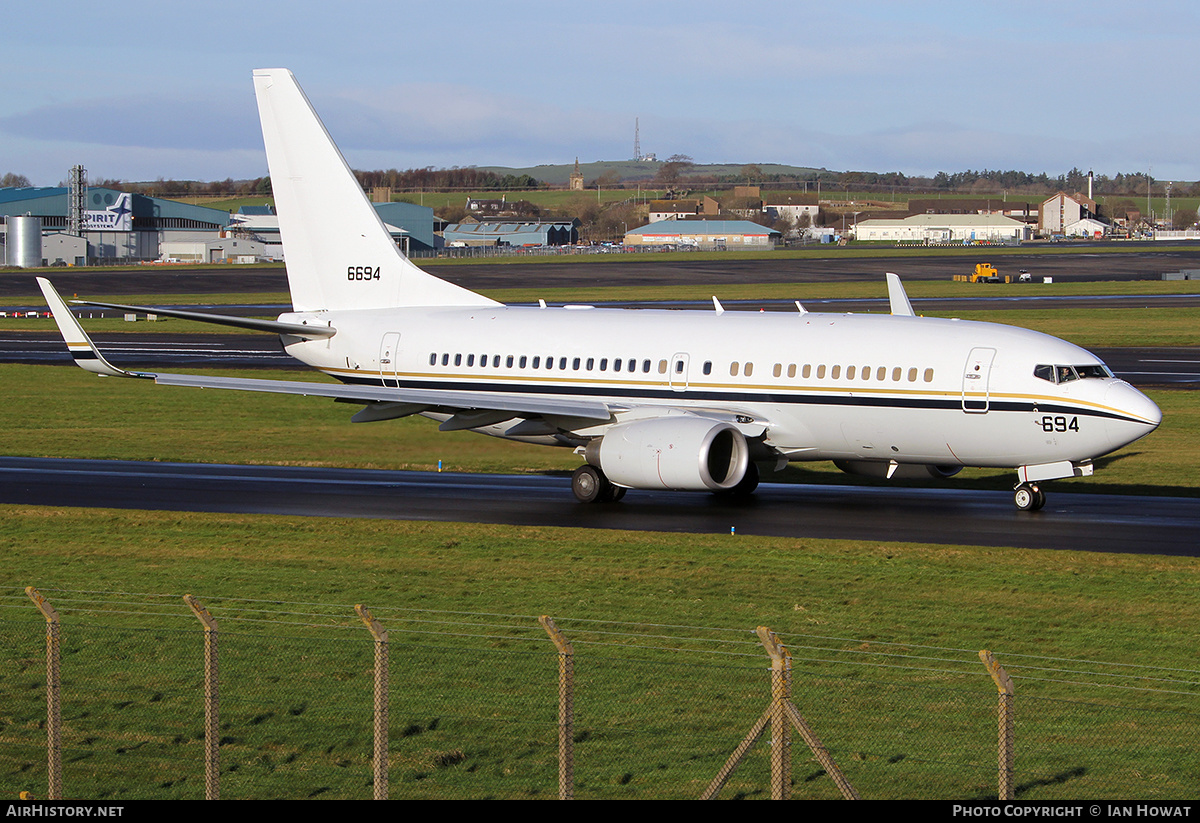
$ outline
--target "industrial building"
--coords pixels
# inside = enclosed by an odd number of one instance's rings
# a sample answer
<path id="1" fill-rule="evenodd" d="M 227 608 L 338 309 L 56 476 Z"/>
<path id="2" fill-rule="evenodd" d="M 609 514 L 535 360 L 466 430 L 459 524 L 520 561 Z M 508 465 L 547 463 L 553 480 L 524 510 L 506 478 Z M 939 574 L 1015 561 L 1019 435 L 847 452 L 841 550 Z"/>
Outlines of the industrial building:
<path id="1" fill-rule="evenodd" d="M 47 265 L 97 265 L 162 260 L 202 263 L 283 259 L 277 219 L 269 206 L 244 207 L 237 213 L 107 188 L 73 188 L 61 187 L 0 188 L 0 264 L 28 266 Z M 435 239 L 433 209 L 402 202 L 375 204 L 376 209 L 404 252 L 433 250 L 440 243 Z M 22 228 L 19 244 L 9 242 L 10 227 L 20 224 Z M 70 206 L 73 198 L 77 199 L 74 217 Z"/>
<path id="2" fill-rule="evenodd" d="M 548 246 L 571 245 L 578 243 L 580 222 L 576 219 L 565 221 L 509 222 L 465 222 L 448 225 L 442 233 L 446 247 L 479 246 Z"/>
<path id="3" fill-rule="evenodd" d="M 984 242 L 991 243 L 1012 243 L 1030 239 L 1031 233 L 1030 227 L 1022 221 L 998 214 L 920 214 L 901 219 L 869 219 L 858 222 L 854 228 L 855 239 L 865 241 L 883 241 L 927 244 Z"/>
<path id="4" fill-rule="evenodd" d="M 664 220 L 631 230 L 625 234 L 625 244 L 633 246 L 652 245 L 679 245 L 707 249 L 770 249 L 781 239 L 780 232 L 750 221 L 740 220 Z"/>

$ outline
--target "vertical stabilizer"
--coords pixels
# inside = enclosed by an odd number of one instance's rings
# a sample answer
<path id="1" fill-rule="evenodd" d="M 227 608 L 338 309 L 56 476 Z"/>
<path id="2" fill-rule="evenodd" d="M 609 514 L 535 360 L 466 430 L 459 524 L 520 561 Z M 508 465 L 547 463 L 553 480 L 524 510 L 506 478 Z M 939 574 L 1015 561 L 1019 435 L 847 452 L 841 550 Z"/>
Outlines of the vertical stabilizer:
<path id="1" fill-rule="evenodd" d="M 494 301 L 430 275 L 412 264 L 400 251 L 291 72 L 285 69 L 255 69 L 254 82 L 294 309 L 301 311 L 427 306 L 497 305 Z"/>

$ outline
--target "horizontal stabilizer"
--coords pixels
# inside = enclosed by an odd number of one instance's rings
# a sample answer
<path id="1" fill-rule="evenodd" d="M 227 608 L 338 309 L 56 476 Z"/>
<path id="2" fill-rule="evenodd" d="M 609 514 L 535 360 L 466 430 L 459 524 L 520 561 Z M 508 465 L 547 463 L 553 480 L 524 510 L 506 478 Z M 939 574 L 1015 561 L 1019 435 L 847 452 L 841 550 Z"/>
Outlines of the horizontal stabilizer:
<path id="1" fill-rule="evenodd" d="M 336 329 L 329 326 L 312 326 L 246 317 L 223 315 L 190 311 L 88 301 L 71 301 L 78 304 L 129 311 L 161 315 L 175 318 L 294 336 L 308 339 L 327 338 L 336 334 Z"/>

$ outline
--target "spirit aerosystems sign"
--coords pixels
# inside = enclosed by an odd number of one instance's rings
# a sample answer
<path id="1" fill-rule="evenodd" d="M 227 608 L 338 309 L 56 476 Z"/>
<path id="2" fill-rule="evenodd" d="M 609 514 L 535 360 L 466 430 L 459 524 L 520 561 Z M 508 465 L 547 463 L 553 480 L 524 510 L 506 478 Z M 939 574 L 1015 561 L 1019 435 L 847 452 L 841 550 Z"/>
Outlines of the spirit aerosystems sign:
<path id="1" fill-rule="evenodd" d="M 83 231 L 131 231 L 132 217 L 132 198 L 130 194 L 122 193 L 114 203 L 102 211 L 89 210 L 83 212 Z"/>

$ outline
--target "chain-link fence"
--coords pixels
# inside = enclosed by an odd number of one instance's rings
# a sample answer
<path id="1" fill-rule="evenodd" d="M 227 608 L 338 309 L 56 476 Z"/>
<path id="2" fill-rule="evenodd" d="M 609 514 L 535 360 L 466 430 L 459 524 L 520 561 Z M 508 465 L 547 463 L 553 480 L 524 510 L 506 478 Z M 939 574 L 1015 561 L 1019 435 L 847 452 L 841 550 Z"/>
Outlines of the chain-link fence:
<path id="1" fill-rule="evenodd" d="M 734 630 L 371 607 L 357 615 L 353 607 L 206 598 L 196 604 L 213 622 L 204 624 L 180 597 L 45 591 L 41 615 L 24 591 L 0 595 L 0 794 L 119 800 L 142 798 L 646 798 L 921 798 L 964 799 L 1194 798 L 1200 795 L 1196 672 L 996 654 L 991 673 L 975 651 L 818 636 L 776 636 L 765 629 Z M 52 723 L 48 699 L 57 696 L 59 724 Z M 1015 685 L 1008 699 L 1001 693 L 1009 673 Z"/>

